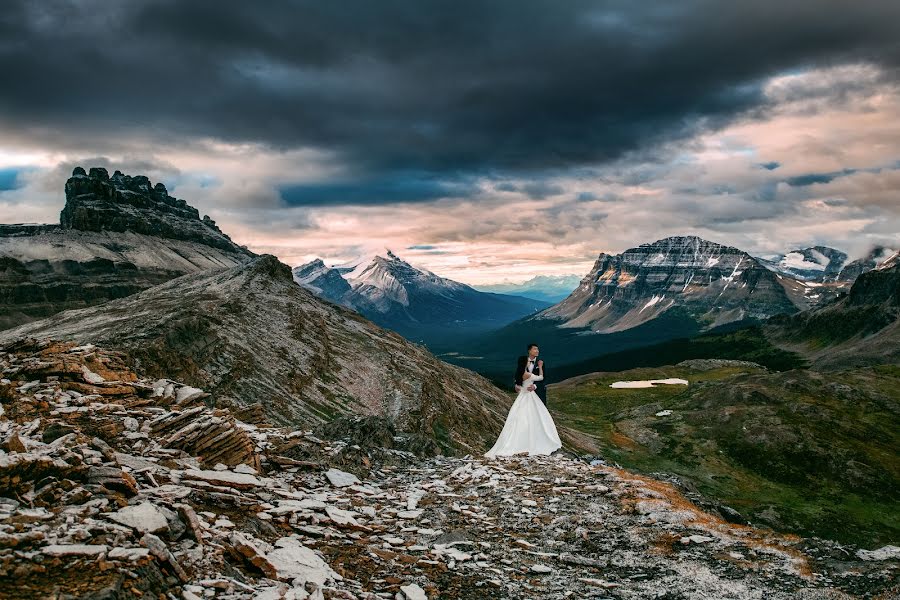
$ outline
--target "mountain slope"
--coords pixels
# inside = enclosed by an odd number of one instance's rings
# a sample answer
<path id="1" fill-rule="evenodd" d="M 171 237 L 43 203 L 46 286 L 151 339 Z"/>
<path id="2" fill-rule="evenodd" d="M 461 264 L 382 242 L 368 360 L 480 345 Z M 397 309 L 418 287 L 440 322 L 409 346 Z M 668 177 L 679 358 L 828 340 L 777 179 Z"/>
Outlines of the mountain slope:
<path id="1" fill-rule="evenodd" d="M 273 423 L 298 424 L 321 422 L 343 414 L 371 414 L 388 416 L 403 430 L 434 438 L 445 447 L 481 453 L 495 440 L 512 399 L 483 378 L 467 370 L 441 362 L 423 348 L 373 324 L 352 311 L 324 302 L 294 283 L 289 268 L 267 254 L 247 264 L 207 274 L 188 275 L 98 307 L 65 312 L 51 318 L 0 333 L 0 343 L 8 343 L 23 336 L 71 340 L 129 351 L 143 370 L 156 376 L 172 376 L 210 392 L 215 401 L 238 406 L 260 402 Z"/>
<path id="2" fill-rule="evenodd" d="M 890 577 L 890 548 L 866 550 L 729 523 L 712 508 L 700 508 L 693 492 L 598 461 L 559 455 L 494 460 L 417 455 L 395 450 L 407 437 L 380 425 L 383 419 L 345 419 L 348 429 L 273 427 L 244 412 L 208 407 L 198 398 L 178 400 L 191 389 L 165 379 L 166 386 L 130 370 L 121 352 L 62 343 L 25 343 L 0 351 L 0 486 L 5 491 L 0 499 L 0 596 L 5 600 L 67 599 L 92 600 L 182 599 L 257 600 L 417 600 L 581 599 L 613 596 L 620 599 L 841 600 L 896 597 L 897 582 Z"/>
<path id="3" fill-rule="evenodd" d="M 797 352 L 810 360 L 814 368 L 828 369 L 886 363 L 900 364 L 900 262 L 886 268 L 873 269 L 860 275 L 854 282 L 848 293 L 824 306 L 794 315 L 776 317 L 769 320 L 763 328 L 766 336 L 772 343 L 786 350 Z"/>
<path id="4" fill-rule="evenodd" d="M 198 212 L 183 200 L 172 198 L 160 182 L 153 187 L 145 176 L 126 176 L 117 171 L 111 178 L 103 168 L 91 168 L 89 176 L 78 166 L 65 185 L 66 199 L 59 225 L 0 225 L 0 328 L 11 327 L 67 309 L 88 306 L 129 295 L 184 274 L 235 266 L 250 259 L 254 254 L 231 241 L 208 217 L 200 218 Z"/>
<path id="5" fill-rule="evenodd" d="M 696 360 L 674 365 L 586 375 L 551 386 L 547 393 L 557 400 L 560 422 L 596 436 L 603 457 L 656 476 L 667 472 L 709 500 L 729 507 L 722 513 L 785 531 L 874 546 L 895 542 L 900 534 L 900 515 L 897 511 L 900 475 L 900 368 L 887 366 L 826 372 L 796 369 L 771 374 L 757 365 L 717 360 Z M 661 385 L 648 388 L 618 389 L 609 387 L 615 381 L 673 378 L 688 380 L 688 385 Z"/>
<path id="6" fill-rule="evenodd" d="M 705 328 L 748 318 L 761 319 L 779 313 L 794 313 L 797 309 L 780 281 L 781 277 L 762 266 L 755 258 L 738 249 L 707 241 L 695 236 L 676 236 L 641 245 L 617 255 L 601 254 L 590 272 L 575 291 L 565 300 L 538 314 L 533 318 L 554 320 L 564 327 L 590 327 L 593 331 L 607 333 L 631 328 L 655 318 L 675 306 L 682 307 Z"/>
<path id="7" fill-rule="evenodd" d="M 369 262 L 364 261 L 352 267 L 341 268 L 327 267 L 319 259 L 293 269 L 295 281 L 320 296 L 353 309 L 380 325 L 394 330 L 412 339 L 430 341 L 461 329 L 482 330 L 497 327 L 546 307 L 548 303 L 537 300 L 478 291 L 468 285 L 444 278 L 424 269 L 415 267 L 404 261 L 388 250 L 386 256 L 376 256 Z"/>

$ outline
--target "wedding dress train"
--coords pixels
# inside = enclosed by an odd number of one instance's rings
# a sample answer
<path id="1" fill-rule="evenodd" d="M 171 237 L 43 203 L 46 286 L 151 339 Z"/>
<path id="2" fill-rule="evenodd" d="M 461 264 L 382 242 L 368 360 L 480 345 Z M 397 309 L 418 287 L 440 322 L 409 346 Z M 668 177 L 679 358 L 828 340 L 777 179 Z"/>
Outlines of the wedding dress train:
<path id="1" fill-rule="evenodd" d="M 507 456 L 524 452 L 531 454 L 550 454 L 561 447 L 561 441 L 552 418 L 546 407 L 535 392 L 527 390 L 529 383 L 542 380 L 544 376 L 534 375 L 524 381 L 521 389 L 509 412 L 503 428 L 495 444 L 485 455 L 488 459 L 497 456 Z"/>

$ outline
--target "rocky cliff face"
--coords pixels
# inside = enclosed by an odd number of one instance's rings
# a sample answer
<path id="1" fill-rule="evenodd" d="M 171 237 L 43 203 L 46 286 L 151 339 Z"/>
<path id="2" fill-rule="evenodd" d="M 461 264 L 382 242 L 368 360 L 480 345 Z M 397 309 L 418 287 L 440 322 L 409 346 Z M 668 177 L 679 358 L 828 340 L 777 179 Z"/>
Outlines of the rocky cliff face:
<path id="1" fill-rule="evenodd" d="M 198 211 L 182 200 L 170 197 L 161 183 L 152 186 L 145 176 L 126 176 L 117 171 L 111 178 L 103 168 L 92 168 L 89 175 L 79 166 L 66 183 L 66 202 L 59 225 L 0 225 L 0 328 L 8 328 L 67 309 L 84 307 L 126 296 L 184 274 L 237 265 L 249 260 L 254 254 L 229 240 L 208 217 L 200 218 Z"/>
<path id="2" fill-rule="evenodd" d="M 667 238 L 631 249 L 617 255 L 601 254 L 590 272 L 570 296 L 558 304 L 538 314 L 536 318 L 556 320 L 566 327 L 589 327 L 595 331 L 606 333 L 624 330 L 648 321 L 677 306 L 706 326 L 713 326 L 747 318 L 766 318 L 777 313 L 792 313 L 798 310 L 781 281 L 781 276 L 764 267 L 750 255 L 738 249 L 707 241 L 695 236 Z"/>
<path id="3" fill-rule="evenodd" d="M 151 186 L 150 180 L 144 175 L 128 176 L 116 170 L 111 178 L 105 168 L 91 168 L 87 175 L 82 167 L 76 167 L 65 185 L 66 203 L 60 215 L 61 228 L 100 232 L 105 231 L 130 232 L 159 237 L 195 242 L 230 252 L 236 251 L 238 247 L 215 224 L 207 215 L 201 219 L 198 211 L 183 200 L 169 196 L 165 187 L 161 182 Z"/>
<path id="4" fill-rule="evenodd" d="M 446 448 L 484 453 L 499 431 L 511 401 L 508 395 L 471 371 L 443 363 L 425 349 L 375 325 L 354 312 L 323 301 L 293 282 L 290 268 L 268 254 L 240 266 L 203 275 L 188 275 L 101 306 L 73 311 L 0 333 L 0 340 L 11 342 L 26 336 L 72 340 L 128 351 L 142 369 L 157 376 L 172 376 L 211 393 L 217 402 L 233 405 L 262 404 L 268 417 L 275 423 L 313 424 L 346 414 L 382 415 L 396 423 L 399 429 L 435 439 Z"/>

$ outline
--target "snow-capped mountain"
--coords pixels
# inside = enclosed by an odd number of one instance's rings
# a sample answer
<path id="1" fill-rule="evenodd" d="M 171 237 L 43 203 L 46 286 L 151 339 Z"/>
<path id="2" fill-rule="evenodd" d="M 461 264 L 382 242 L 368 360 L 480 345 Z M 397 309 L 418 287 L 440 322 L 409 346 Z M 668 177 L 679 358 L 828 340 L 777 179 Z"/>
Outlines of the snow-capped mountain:
<path id="1" fill-rule="evenodd" d="M 816 246 L 789 252 L 771 259 L 757 258 L 762 265 L 786 277 L 783 282 L 794 303 L 801 309 L 813 308 L 827 303 L 849 290 L 854 281 L 862 274 L 876 268 L 892 256 L 893 250 L 880 246 L 875 247 L 866 256 L 849 262 L 847 254 L 839 250 L 823 246 Z"/>
<path id="2" fill-rule="evenodd" d="M 636 247 L 616 255 L 601 253 L 592 270 L 568 298 L 538 314 L 535 318 L 556 320 L 564 327 L 588 327 L 597 332 L 609 333 L 628 329 L 651 320 L 674 307 L 679 307 L 707 328 L 746 318 L 764 318 L 781 313 L 792 313 L 798 310 L 782 282 L 785 277 L 762 266 L 758 260 L 739 249 L 711 242 L 695 236 L 674 236 Z"/>
<path id="3" fill-rule="evenodd" d="M 430 271 L 412 266 L 388 249 L 385 255 L 376 255 L 370 260 L 362 260 L 335 267 L 327 267 L 320 258 L 293 269 L 294 281 L 314 293 L 335 303 L 350 307 L 379 324 L 416 339 L 428 339 L 434 331 L 449 328 L 484 328 L 500 326 L 547 307 L 549 303 L 531 299 L 479 291 L 465 284 L 441 277 Z"/>
<path id="4" fill-rule="evenodd" d="M 152 184 L 145 175 L 129 176 L 117 171 L 110 177 L 105 168 L 91 168 L 89 173 L 77 166 L 65 185 L 66 203 L 61 212 L 59 224 L 0 224 L 0 329 L 14 326 L 68 309 L 85 307 L 132 294 L 185 274 L 236 266 L 252 259 L 255 254 L 233 242 L 207 215 L 201 219 L 198 211 L 181 199 L 171 197 L 162 183 Z"/>
<path id="5" fill-rule="evenodd" d="M 848 257 L 846 253 L 836 249 L 824 246 L 817 246 L 798 250 L 794 250 L 771 259 L 756 257 L 760 263 L 774 271 L 802 280 L 823 282 L 836 277 L 847 262 Z"/>
<path id="6" fill-rule="evenodd" d="M 520 283 L 512 283 L 506 282 L 502 283 L 476 286 L 478 290 L 482 291 L 514 295 L 556 303 L 566 298 L 580 283 L 580 278 L 575 275 L 564 275 L 554 276 L 540 275 Z"/>

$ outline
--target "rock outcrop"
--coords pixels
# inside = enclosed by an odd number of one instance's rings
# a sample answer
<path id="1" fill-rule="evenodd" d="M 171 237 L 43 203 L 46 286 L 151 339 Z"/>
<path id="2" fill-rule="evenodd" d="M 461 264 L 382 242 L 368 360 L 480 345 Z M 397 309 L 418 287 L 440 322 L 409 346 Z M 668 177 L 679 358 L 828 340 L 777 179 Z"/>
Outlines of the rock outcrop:
<path id="1" fill-rule="evenodd" d="M 153 185 L 145 175 L 127 176 L 117 170 L 110 178 L 106 168 L 93 167 L 87 175 L 82 167 L 76 167 L 65 185 L 66 203 L 60 215 L 60 228 L 99 232 L 105 231 L 132 232 L 147 235 L 195 242 L 230 252 L 238 251 L 236 244 L 216 226 L 215 222 L 206 215 L 201 219 L 198 210 L 183 200 L 169 196 L 165 185 L 159 182 Z"/>
<path id="2" fill-rule="evenodd" d="M 774 600 L 891 597 L 897 592 L 895 547 L 859 549 L 732 524 L 698 507 L 668 484 L 594 460 L 563 456 L 489 460 L 441 457 L 423 458 L 395 449 L 358 455 L 356 475 L 334 466 L 347 453 L 361 452 L 351 440 L 319 438 L 311 429 L 253 425 L 226 417 L 249 440 L 250 452 L 242 462 L 209 464 L 225 441 L 214 435 L 203 445 L 177 446 L 177 437 L 154 435 L 154 423 L 186 417 L 185 424 L 211 412 L 192 388 L 167 378 L 164 383 L 129 372 L 122 355 L 94 347 L 65 344 L 20 344 L 0 352 L 0 597 L 11 600 L 54 598 L 313 600 L 568 598 L 770 598 Z M 295 460 L 286 455 L 302 450 L 308 460 Z"/>
<path id="3" fill-rule="evenodd" d="M 198 211 L 183 200 L 170 197 L 162 183 L 152 185 L 146 176 L 127 176 L 117 171 L 111 178 L 103 168 L 92 168 L 89 175 L 79 166 L 65 184 L 66 198 L 59 225 L 0 225 L 0 328 L 8 328 L 68 309 L 94 305 L 132 294 L 184 274 L 233 266 L 252 259 L 253 253 L 231 241 L 208 217 L 200 218 Z"/>

